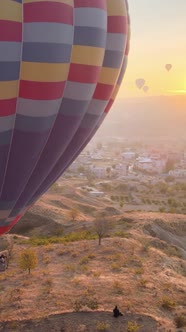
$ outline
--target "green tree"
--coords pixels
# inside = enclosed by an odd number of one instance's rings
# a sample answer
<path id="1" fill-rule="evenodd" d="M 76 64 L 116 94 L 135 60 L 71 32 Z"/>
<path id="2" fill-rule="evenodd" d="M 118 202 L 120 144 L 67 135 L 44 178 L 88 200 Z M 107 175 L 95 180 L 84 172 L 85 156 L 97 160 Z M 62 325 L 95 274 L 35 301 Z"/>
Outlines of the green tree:
<path id="1" fill-rule="evenodd" d="M 19 261 L 19 267 L 24 270 L 28 270 L 29 275 L 32 268 L 33 269 L 37 267 L 38 261 L 38 257 L 36 251 L 30 248 L 27 249 L 26 249 L 20 254 Z"/>

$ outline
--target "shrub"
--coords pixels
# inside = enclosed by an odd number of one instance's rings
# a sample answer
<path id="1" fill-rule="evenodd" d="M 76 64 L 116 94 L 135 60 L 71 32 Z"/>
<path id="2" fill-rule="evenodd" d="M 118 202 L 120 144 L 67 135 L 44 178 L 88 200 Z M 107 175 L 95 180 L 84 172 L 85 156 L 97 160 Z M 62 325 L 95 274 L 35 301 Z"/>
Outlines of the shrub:
<path id="1" fill-rule="evenodd" d="M 175 308 L 176 304 L 176 302 L 172 299 L 168 297 L 163 297 L 165 298 L 162 298 L 161 306 L 165 309 L 167 310 L 171 310 Z"/>
<path id="2" fill-rule="evenodd" d="M 135 269 L 135 273 L 136 275 L 140 275 L 144 273 L 144 271 L 143 267 L 140 267 Z"/>
<path id="3" fill-rule="evenodd" d="M 112 270 L 114 271 L 118 271 L 122 268 L 121 267 L 118 263 L 114 262 L 116 263 L 112 263 L 111 266 Z"/>
<path id="4" fill-rule="evenodd" d="M 148 252 L 149 251 L 150 245 L 149 241 L 145 239 L 143 239 L 140 241 L 142 245 L 142 252 Z"/>
<path id="5" fill-rule="evenodd" d="M 85 265 L 89 263 L 89 259 L 88 256 L 83 256 L 85 257 L 82 257 L 79 263 L 81 264 L 79 265 Z"/>
<path id="6" fill-rule="evenodd" d="M 14 288 L 16 289 L 12 289 L 10 292 L 10 295 L 9 293 L 11 304 L 12 302 L 21 301 L 21 297 L 23 292 L 20 288 Z"/>
<path id="7" fill-rule="evenodd" d="M 145 288 L 148 281 L 147 279 L 141 278 L 139 282 L 139 286 Z"/>
<path id="8" fill-rule="evenodd" d="M 73 303 L 73 307 L 74 311 L 79 312 L 83 307 L 87 307 L 92 310 L 94 310 L 98 309 L 98 302 L 96 297 L 91 295 L 91 293 L 87 291 L 87 292 L 78 299 Z"/>
<path id="9" fill-rule="evenodd" d="M 98 322 L 96 327 L 97 331 L 107 331 L 109 329 L 110 325 L 106 322 L 102 321 L 103 322 Z"/>
<path id="10" fill-rule="evenodd" d="M 181 328 L 186 326 L 186 317 L 182 315 L 178 316 L 176 316 L 174 320 L 177 328 Z"/>
<path id="11" fill-rule="evenodd" d="M 90 259 L 92 259 L 96 258 L 96 255 L 92 253 L 90 253 L 90 255 L 89 253 L 87 257 Z"/>
<path id="12" fill-rule="evenodd" d="M 166 211 L 165 208 L 166 207 L 160 207 L 159 210 L 159 212 L 164 213 Z"/>
<path id="13" fill-rule="evenodd" d="M 125 238 L 129 238 L 130 234 L 126 232 L 125 232 L 122 230 L 115 232 L 114 235 L 116 237 Z"/>
<path id="14" fill-rule="evenodd" d="M 166 254 L 171 257 L 171 256 L 175 256 L 179 258 L 182 258 L 182 255 L 179 249 L 175 246 L 168 246 L 166 249 L 165 247 L 163 251 L 166 253 L 164 254 Z"/>
<path id="15" fill-rule="evenodd" d="M 25 249 L 20 255 L 19 260 L 19 264 L 20 268 L 24 270 L 28 270 L 29 275 L 31 270 L 37 266 L 38 262 L 38 257 L 36 252 L 32 249 Z"/>
<path id="16" fill-rule="evenodd" d="M 129 321 L 127 325 L 127 332 L 137 332 L 140 328 L 140 327 L 135 320 L 135 322 L 133 322 Z"/>
<path id="17" fill-rule="evenodd" d="M 77 332 L 86 332 L 87 330 L 87 329 L 86 325 L 82 324 L 80 324 L 77 329 Z M 64 330 L 64 332 L 65 332 L 65 331 Z"/>
<path id="18" fill-rule="evenodd" d="M 51 244 L 63 244 L 71 242 L 79 241 L 84 240 L 90 240 L 95 239 L 97 238 L 96 234 L 91 234 L 91 232 L 89 231 L 81 231 L 77 232 L 73 232 L 60 237 L 59 236 L 45 237 L 34 237 L 29 239 L 29 243 L 34 246 L 40 246 L 45 245 L 49 246 Z"/>
<path id="19" fill-rule="evenodd" d="M 123 294 L 123 290 L 122 283 L 116 280 L 117 281 L 114 281 L 113 285 L 113 289 L 115 293 L 119 295 L 122 294 Z"/>
<path id="20" fill-rule="evenodd" d="M 71 263 L 67 264 L 64 266 L 64 270 L 67 272 L 75 272 L 76 270 L 76 266 L 73 264 L 69 264 Z"/>
<path id="21" fill-rule="evenodd" d="M 76 300 L 73 304 L 73 310 L 76 312 L 78 312 L 82 309 L 83 305 L 81 301 L 82 300 Z"/>

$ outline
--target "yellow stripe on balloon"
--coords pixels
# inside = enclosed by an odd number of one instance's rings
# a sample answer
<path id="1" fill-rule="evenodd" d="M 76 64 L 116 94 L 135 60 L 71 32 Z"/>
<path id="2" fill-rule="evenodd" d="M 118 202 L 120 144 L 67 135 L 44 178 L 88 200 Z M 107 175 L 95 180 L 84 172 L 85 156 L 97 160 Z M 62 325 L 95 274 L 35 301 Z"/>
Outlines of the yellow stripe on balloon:
<path id="1" fill-rule="evenodd" d="M 0 20 L 5 20 L 18 22 L 22 22 L 22 4 L 8 0 L 0 0 Z"/>
<path id="2" fill-rule="evenodd" d="M 116 82 L 120 72 L 120 70 L 111 68 L 103 67 L 99 78 L 99 83 L 112 85 Z"/>
<path id="3" fill-rule="evenodd" d="M 65 4 L 73 6 L 74 4 L 74 0 L 51 0 L 47 2 L 56 2 Z M 24 0 L 25 5 L 27 3 L 45 2 L 47 1 L 45 0 Z"/>
<path id="4" fill-rule="evenodd" d="M 18 89 L 18 85 L 19 81 L 15 80 L 17 81 L 0 81 L 0 98 L 1 100 L 15 98 L 17 97 Z"/>
<path id="5" fill-rule="evenodd" d="M 51 63 L 53 64 L 43 63 L 22 62 L 21 67 L 21 79 L 24 80 L 39 82 L 61 82 L 67 80 L 68 75 L 69 71 L 69 64 L 58 64 Z"/>
<path id="6" fill-rule="evenodd" d="M 87 65 L 98 66 L 102 66 L 103 59 L 105 51 L 103 48 L 94 47 L 84 46 L 75 45 L 73 46 L 71 62 L 72 63 Z"/>
<path id="7" fill-rule="evenodd" d="M 107 6 L 108 16 L 127 16 L 127 10 L 123 0 L 107 0 Z"/>

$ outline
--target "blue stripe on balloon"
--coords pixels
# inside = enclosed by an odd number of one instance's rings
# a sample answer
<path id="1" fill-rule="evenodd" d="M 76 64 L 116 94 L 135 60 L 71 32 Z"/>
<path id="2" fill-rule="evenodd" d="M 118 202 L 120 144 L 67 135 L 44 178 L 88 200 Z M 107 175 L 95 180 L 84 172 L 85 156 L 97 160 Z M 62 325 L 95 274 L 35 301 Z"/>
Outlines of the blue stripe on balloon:
<path id="1" fill-rule="evenodd" d="M 17 114 L 16 118 L 15 129 L 20 131 L 27 132 L 33 132 L 31 133 L 37 132 L 41 132 L 41 133 L 49 130 L 52 126 L 55 119 L 56 115 L 51 116 L 47 117 L 30 117 Z"/>
<path id="2" fill-rule="evenodd" d="M 120 68 L 121 66 L 122 61 L 123 57 L 123 52 L 114 51 L 106 50 L 105 53 L 105 55 L 103 63 L 103 67 L 116 68 Z"/>
<path id="3" fill-rule="evenodd" d="M 74 34 L 74 45 L 81 45 L 97 47 L 105 48 L 106 38 L 106 31 L 102 29 L 91 27 L 76 27 Z"/>
<path id="4" fill-rule="evenodd" d="M 9 62 L 2 61 L 4 62 L 0 62 L 0 81 L 7 81 L 18 80 L 19 78 L 20 66 L 20 62 Z"/>
<path id="5" fill-rule="evenodd" d="M 8 62 L 8 61 L 12 62 L 19 61 L 21 56 L 21 43 L 19 42 L 12 42 L 0 41 L 0 61 L 3 61 Z"/>
<path id="6" fill-rule="evenodd" d="M 10 130 L 8 131 L 0 132 L 0 147 L 9 144 L 12 134 L 12 131 Z M 0 156 L 1 158 L 1 154 L 0 152 Z M 1 166 L 1 161 L 0 164 Z"/>
<path id="7" fill-rule="evenodd" d="M 69 63 L 69 61 L 71 54 L 71 45 L 63 44 L 42 43 L 24 43 L 23 46 L 23 61 L 31 62 L 35 62 L 60 63 Z"/>
<path id="8" fill-rule="evenodd" d="M 65 115 L 73 115 L 77 116 L 82 114 L 83 115 L 86 110 L 87 107 L 89 103 L 89 101 L 79 100 L 70 99 L 66 98 L 63 98 L 60 108 L 60 112 Z"/>

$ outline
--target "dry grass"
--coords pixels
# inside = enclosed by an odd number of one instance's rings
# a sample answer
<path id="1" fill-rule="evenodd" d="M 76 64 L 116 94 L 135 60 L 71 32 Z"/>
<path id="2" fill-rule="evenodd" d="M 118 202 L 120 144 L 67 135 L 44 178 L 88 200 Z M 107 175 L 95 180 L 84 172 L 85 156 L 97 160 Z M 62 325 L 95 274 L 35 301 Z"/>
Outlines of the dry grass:
<path id="1" fill-rule="evenodd" d="M 60 331 L 64 322 L 64 332 L 90 332 L 97 332 L 96 326 L 107 326 L 108 332 L 124 332 L 127 327 L 127 321 L 136 322 L 143 327 L 139 331 L 149 332 L 162 331 L 175 331 L 175 317 L 185 316 L 186 278 L 186 264 L 181 255 L 176 255 L 176 251 L 172 249 L 171 244 L 153 237 L 151 233 L 146 233 L 146 226 L 155 224 L 167 231 L 177 235 L 183 234 L 184 229 L 185 216 L 168 214 L 137 212 L 130 212 L 123 215 L 111 215 L 107 217 L 112 223 L 113 227 L 110 233 L 110 237 L 102 240 L 102 245 L 98 247 L 98 240 L 85 240 L 77 242 L 61 244 L 53 244 L 35 247 L 39 260 L 37 268 L 31 271 L 31 275 L 20 270 L 17 263 L 17 258 L 22 249 L 28 247 L 28 240 L 19 238 L 15 240 L 12 259 L 8 270 L 0 275 L 0 331 L 6 332 L 16 330 L 20 332 L 20 326 L 16 321 L 18 316 L 20 320 L 40 319 L 37 323 L 32 322 L 32 331 L 42 331 L 42 328 L 34 330 L 34 326 L 41 323 L 49 330 L 49 326 L 56 326 L 52 331 Z M 81 213 L 79 219 L 73 223 L 69 221 L 68 210 L 73 204 L 72 195 L 76 197 L 75 206 L 81 208 L 81 204 L 87 207 L 90 202 L 79 191 L 74 192 L 74 188 L 64 188 L 66 197 L 53 193 L 48 194 L 40 200 L 32 210 L 33 215 L 46 215 L 61 224 L 65 234 L 75 231 L 91 229 L 94 216 L 86 211 Z M 123 320 L 113 321 L 111 312 L 116 303 L 124 314 Z M 91 198 L 91 207 L 101 211 L 107 207 L 108 202 Z M 46 226 L 41 222 L 39 229 L 30 230 L 31 234 L 42 234 L 44 227 L 48 230 L 52 230 L 52 223 Z M 75 303 L 81 303 L 81 310 L 86 311 L 86 314 L 81 313 L 73 313 Z M 148 324 L 154 323 L 147 316 L 154 318 L 158 325 L 157 329 L 147 329 Z M 89 320 L 87 319 L 87 310 L 93 310 L 96 300 L 95 313 L 90 313 Z M 56 206 L 51 206 L 51 200 L 57 202 Z"/>
<path id="2" fill-rule="evenodd" d="M 186 289 L 185 278 L 176 272 L 170 265 L 175 266 L 180 264 L 180 259 L 168 257 L 164 252 L 154 248 L 148 248 L 148 254 L 143 255 L 141 251 L 141 242 L 131 237 L 130 239 L 123 238 L 118 240 L 114 238 L 104 239 L 102 245 L 98 246 L 97 240 L 85 241 L 74 243 L 50 245 L 50 251 L 48 246 L 35 247 L 39 260 L 39 266 L 31 272 L 30 277 L 26 272 L 22 272 L 18 266 L 16 258 L 23 247 L 19 244 L 14 245 L 14 254 L 8 271 L 0 275 L 1 281 L 0 321 L 23 319 L 31 319 L 61 312 L 73 311 L 75 301 L 81 303 L 81 310 L 87 309 L 87 304 L 96 299 L 98 308 L 110 312 L 116 303 L 123 313 L 135 313 L 151 315 L 161 322 L 166 316 L 167 326 L 174 327 L 174 314 L 179 315 L 179 308 L 185 306 L 185 295 Z M 81 298 L 88 295 L 88 303 Z"/>

